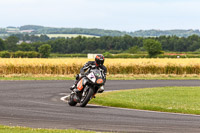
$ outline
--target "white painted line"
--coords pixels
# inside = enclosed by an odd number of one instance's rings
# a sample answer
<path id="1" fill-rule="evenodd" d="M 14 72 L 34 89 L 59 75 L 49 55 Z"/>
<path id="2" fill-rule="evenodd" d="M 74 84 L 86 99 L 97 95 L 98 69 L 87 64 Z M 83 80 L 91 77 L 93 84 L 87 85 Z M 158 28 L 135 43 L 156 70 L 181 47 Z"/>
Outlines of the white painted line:
<path id="1" fill-rule="evenodd" d="M 59 93 L 59 95 L 68 95 L 70 93 Z"/>
<path id="2" fill-rule="evenodd" d="M 130 111 L 137 111 L 150 113 L 154 113 L 167 114 L 176 115 L 189 116 L 193 116 L 200 117 L 200 115 L 190 114 L 176 113 L 168 112 L 164 112 L 154 111 L 146 110 L 132 109 L 125 108 L 115 107 L 104 106 L 92 104 L 88 104 L 88 105 L 93 106 L 106 107 L 104 108 L 118 109 Z M 65 102 L 69 102 L 66 100 L 69 96 L 70 95 L 62 97 L 60 99 Z M 106 92 L 119 91 L 117 90 L 110 90 L 106 91 L 103 92 Z M 62 94 L 64 94 L 63 92 Z"/>
<path id="3" fill-rule="evenodd" d="M 65 102 L 69 102 L 66 100 L 69 96 L 70 95 L 62 97 L 61 96 L 60 100 Z"/>
<path id="4" fill-rule="evenodd" d="M 190 114 L 175 113 L 168 112 L 164 112 L 154 111 L 146 110 L 132 109 L 125 108 L 115 107 L 104 106 L 92 104 L 87 104 L 91 106 L 96 106 L 108 108 L 113 109 L 117 109 L 131 111 L 137 111 L 141 112 L 154 113 L 166 114 L 177 115 L 189 116 L 193 116 L 200 117 L 200 115 Z"/>

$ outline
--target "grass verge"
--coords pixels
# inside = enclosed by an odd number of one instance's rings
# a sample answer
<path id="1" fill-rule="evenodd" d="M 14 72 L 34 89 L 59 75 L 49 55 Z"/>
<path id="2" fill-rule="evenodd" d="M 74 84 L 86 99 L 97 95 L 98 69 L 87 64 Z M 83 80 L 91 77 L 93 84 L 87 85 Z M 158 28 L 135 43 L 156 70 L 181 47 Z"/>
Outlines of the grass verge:
<path id="1" fill-rule="evenodd" d="M 128 90 L 109 92 L 97 95 L 97 97 L 89 102 L 92 104 L 94 104 L 106 106 L 117 107 L 135 109 L 148 110 L 166 112 L 182 113 L 189 114 L 196 114 L 200 115 L 200 87 L 159 87 L 155 88 L 137 89 L 132 90 Z"/>
<path id="2" fill-rule="evenodd" d="M 18 77 L 0 77 L 0 80 L 73 80 L 76 78 L 68 77 L 22 77 L 24 76 L 20 77 L 16 76 Z"/>
<path id="3" fill-rule="evenodd" d="M 161 75 L 145 74 L 136 75 L 130 74 L 118 74 L 114 75 L 107 75 L 107 79 L 110 80 L 200 80 L 200 75 L 193 74 L 193 75 L 186 74 L 184 75 L 177 75 L 169 74 L 171 75 L 159 74 Z M 39 74 L 35 75 L 31 74 L 11 74 L 9 75 L 0 75 L 0 80 L 75 80 L 75 75 L 45 75 Z"/>
<path id="4" fill-rule="evenodd" d="M 0 125 L 0 133 L 96 133 L 93 131 L 86 131 L 76 130 L 70 129 L 66 130 L 56 129 L 36 129 L 32 128 L 20 127 L 12 127 Z"/>

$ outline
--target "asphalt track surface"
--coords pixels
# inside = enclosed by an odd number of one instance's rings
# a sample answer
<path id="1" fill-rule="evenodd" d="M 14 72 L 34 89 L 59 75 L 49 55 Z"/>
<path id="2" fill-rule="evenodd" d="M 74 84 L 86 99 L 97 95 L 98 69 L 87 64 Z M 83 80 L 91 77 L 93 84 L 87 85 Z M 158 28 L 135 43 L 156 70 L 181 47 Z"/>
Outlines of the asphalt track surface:
<path id="1" fill-rule="evenodd" d="M 0 125 L 23 126 L 37 128 L 41 128 L 74 129 L 89 130 L 115 132 L 127 132 L 164 133 L 200 133 L 200 116 L 194 115 L 189 115 L 166 113 L 161 113 L 157 112 L 123 109 L 104 107 L 98 106 L 88 105 L 84 108 L 78 107 L 71 107 L 66 103 L 59 99 L 67 94 L 65 93 L 69 93 L 68 87 L 72 85 L 73 81 L 0 81 Z M 106 90 L 133 89 L 140 88 L 164 86 L 200 86 L 200 80 L 132 80 L 126 81 L 107 81 L 106 86 Z"/>

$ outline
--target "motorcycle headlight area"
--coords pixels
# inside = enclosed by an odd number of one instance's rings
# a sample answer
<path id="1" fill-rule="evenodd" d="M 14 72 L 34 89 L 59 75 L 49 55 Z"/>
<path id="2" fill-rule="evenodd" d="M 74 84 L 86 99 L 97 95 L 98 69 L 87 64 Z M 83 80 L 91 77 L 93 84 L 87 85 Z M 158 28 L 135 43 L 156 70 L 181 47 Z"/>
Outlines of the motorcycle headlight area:
<path id="1" fill-rule="evenodd" d="M 97 82 L 97 84 L 102 84 L 103 83 L 103 79 L 98 79 Z"/>

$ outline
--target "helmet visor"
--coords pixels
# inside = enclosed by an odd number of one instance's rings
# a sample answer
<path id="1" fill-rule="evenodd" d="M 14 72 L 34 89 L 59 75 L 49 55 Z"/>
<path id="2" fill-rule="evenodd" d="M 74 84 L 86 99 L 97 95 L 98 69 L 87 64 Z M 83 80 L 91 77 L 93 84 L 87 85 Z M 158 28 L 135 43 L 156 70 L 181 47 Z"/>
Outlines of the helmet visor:
<path id="1" fill-rule="evenodd" d="M 97 65 L 103 65 L 104 61 L 105 60 L 96 60 Z"/>

